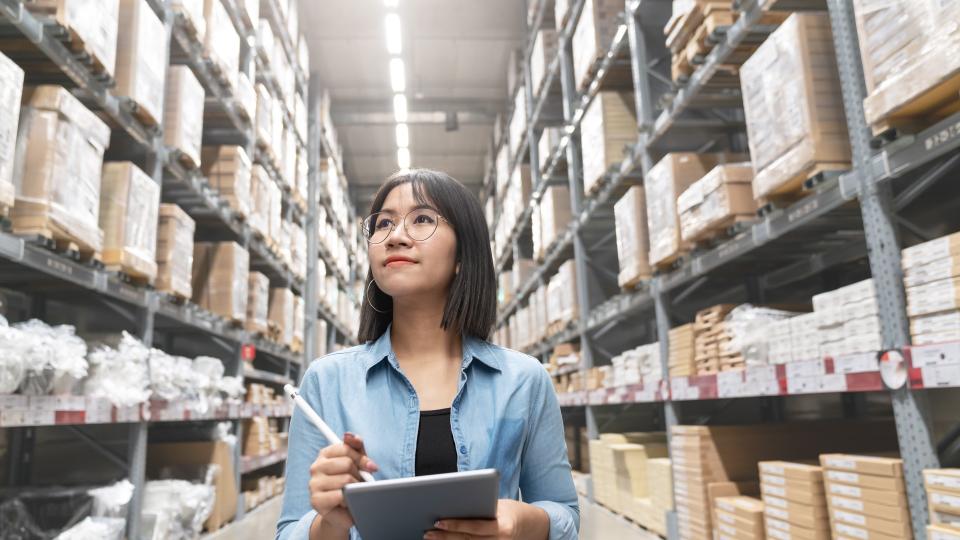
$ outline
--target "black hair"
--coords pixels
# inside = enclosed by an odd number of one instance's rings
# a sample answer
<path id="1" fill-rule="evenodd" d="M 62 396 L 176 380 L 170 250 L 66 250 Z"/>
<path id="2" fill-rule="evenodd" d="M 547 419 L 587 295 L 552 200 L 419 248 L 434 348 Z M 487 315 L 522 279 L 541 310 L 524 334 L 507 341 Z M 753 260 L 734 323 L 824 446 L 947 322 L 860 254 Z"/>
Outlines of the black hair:
<path id="1" fill-rule="evenodd" d="M 495 323 L 497 285 L 490 244 L 489 232 L 482 207 L 476 195 L 459 182 L 445 173 L 426 169 L 415 169 L 397 173 L 388 178 L 378 191 L 370 208 L 370 214 L 380 211 L 389 193 L 398 186 L 410 183 L 416 202 L 434 207 L 448 222 L 456 234 L 456 259 L 459 269 L 450 286 L 441 322 L 441 328 L 456 330 L 460 335 L 488 339 Z M 391 305 L 393 299 L 381 290 L 373 280 L 372 271 L 368 268 L 361 311 L 358 339 L 361 343 L 378 339 L 386 330 L 392 319 L 392 311 L 384 308 Z M 370 302 L 380 310 L 387 313 L 380 313 L 371 307 Z"/>

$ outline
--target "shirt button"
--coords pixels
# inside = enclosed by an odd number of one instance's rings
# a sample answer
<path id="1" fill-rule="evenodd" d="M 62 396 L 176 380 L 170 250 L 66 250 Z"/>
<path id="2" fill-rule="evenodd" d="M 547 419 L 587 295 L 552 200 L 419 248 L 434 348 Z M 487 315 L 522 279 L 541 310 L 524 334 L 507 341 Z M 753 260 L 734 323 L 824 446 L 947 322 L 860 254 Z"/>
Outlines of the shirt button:
<path id="1" fill-rule="evenodd" d="M 465 454 L 467 453 L 467 449 L 465 445 L 461 445 L 460 448 L 460 452 L 461 454 Z"/>

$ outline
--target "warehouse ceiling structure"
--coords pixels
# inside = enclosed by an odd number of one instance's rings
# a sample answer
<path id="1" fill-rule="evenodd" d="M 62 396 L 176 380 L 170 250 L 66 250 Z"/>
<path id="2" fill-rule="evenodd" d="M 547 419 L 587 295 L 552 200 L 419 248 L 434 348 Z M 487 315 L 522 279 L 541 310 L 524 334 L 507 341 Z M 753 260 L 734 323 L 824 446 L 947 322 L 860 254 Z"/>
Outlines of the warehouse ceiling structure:
<path id="1" fill-rule="evenodd" d="M 365 213 L 379 185 L 405 163 L 402 144 L 408 144 L 410 166 L 444 170 L 479 193 L 495 116 L 507 108 L 507 72 L 511 52 L 523 46 L 525 31 L 524 0 L 300 0 L 300 24 L 310 45 L 311 72 L 331 94 L 333 120 L 345 150 L 344 163 L 353 202 L 361 215 Z M 397 128 L 397 119 L 398 93 L 406 97 L 407 128 Z"/>

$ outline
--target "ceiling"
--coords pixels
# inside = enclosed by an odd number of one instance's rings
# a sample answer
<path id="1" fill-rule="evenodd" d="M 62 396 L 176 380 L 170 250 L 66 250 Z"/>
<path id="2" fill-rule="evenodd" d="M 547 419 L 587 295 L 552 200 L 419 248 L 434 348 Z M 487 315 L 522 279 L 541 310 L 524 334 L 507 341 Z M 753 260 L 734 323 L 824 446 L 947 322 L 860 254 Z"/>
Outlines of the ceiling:
<path id="1" fill-rule="evenodd" d="M 495 115 L 507 107 L 507 74 L 509 54 L 522 46 L 525 36 L 524 0 L 400 0 L 398 8 L 402 30 L 402 57 L 405 62 L 412 166 L 442 170 L 479 191 Z M 311 72 L 331 94 L 333 118 L 345 151 L 344 163 L 352 198 L 360 213 L 365 213 L 379 184 L 397 170 L 396 141 L 384 24 L 388 10 L 382 0 L 300 0 L 300 27 L 309 43 Z M 457 112 L 458 129 L 447 132 L 445 120 L 450 112 Z"/>

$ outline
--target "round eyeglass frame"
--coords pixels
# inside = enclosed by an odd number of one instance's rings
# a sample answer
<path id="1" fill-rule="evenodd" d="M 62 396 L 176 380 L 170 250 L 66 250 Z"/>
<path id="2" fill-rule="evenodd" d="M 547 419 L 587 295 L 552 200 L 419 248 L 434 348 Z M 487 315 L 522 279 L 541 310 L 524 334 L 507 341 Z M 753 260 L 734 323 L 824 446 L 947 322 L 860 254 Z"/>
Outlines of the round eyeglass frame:
<path id="1" fill-rule="evenodd" d="M 363 219 L 361 223 L 361 233 L 369 244 L 379 244 L 384 242 L 396 228 L 398 223 L 403 223 L 408 236 L 415 241 L 423 242 L 431 238 L 436 232 L 441 220 L 449 223 L 449 221 L 436 210 L 432 208 L 417 208 L 405 214 L 392 225 L 382 240 L 378 241 L 373 241 L 373 235 L 369 234 L 368 221 L 373 217 L 384 212 L 376 212 Z M 413 237 L 410 233 L 410 228 L 406 223 L 406 218 L 410 215 L 421 210 L 430 210 L 436 213 L 437 220 L 432 231 L 425 237 L 421 239 Z"/>

